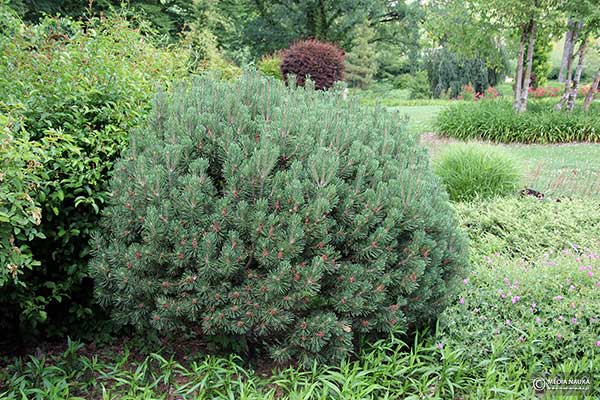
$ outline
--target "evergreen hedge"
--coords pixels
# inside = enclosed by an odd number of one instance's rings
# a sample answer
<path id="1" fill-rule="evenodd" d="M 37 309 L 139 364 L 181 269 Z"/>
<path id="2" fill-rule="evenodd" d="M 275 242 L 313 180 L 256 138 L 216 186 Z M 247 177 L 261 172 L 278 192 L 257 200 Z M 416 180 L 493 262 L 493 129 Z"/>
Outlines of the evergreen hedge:
<path id="1" fill-rule="evenodd" d="M 112 198 L 103 218 L 92 265 L 99 303 L 111 309 L 114 321 L 144 330 L 167 332 L 189 329 L 207 339 L 267 350 L 273 360 L 336 361 L 348 355 L 359 337 L 384 334 L 394 329 L 406 329 L 431 322 L 444 307 L 457 270 L 466 263 L 464 242 L 441 184 L 429 169 L 427 151 L 417 146 L 415 138 L 403 133 L 403 122 L 384 111 L 344 101 L 340 89 L 332 93 L 290 87 L 255 72 L 248 72 L 238 81 L 229 84 L 201 77 L 175 91 L 172 96 L 159 95 L 148 128 L 133 133 L 129 150 L 116 166 L 112 184 Z"/>

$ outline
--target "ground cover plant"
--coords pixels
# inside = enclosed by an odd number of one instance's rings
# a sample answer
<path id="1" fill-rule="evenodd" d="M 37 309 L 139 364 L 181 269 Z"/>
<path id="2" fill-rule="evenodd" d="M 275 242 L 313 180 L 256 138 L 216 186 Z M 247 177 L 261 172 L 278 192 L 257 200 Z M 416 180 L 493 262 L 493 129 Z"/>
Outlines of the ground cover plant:
<path id="1" fill-rule="evenodd" d="M 531 196 L 522 199 L 515 197 L 485 201 L 455 204 L 462 224 L 469 234 L 471 246 L 471 255 L 479 258 L 497 253 L 519 259 L 529 259 L 551 251 L 597 248 L 600 240 L 600 207 L 596 201 L 588 199 L 565 199 L 558 202 L 550 199 L 540 200 Z"/>
<path id="2" fill-rule="evenodd" d="M 556 102 L 547 101 L 530 102 L 528 112 L 515 114 L 510 102 L 502 99 L 471 103 L 456 103 L 440 112 L 436 125 L 437 131 L 443 135 L 463 140 L 477 139 L 508 143 L 539 143 L 592 142 L 599 142 L 598 124 L 600 109 L 599 104 L 593 104 L 589 112 L 584 112 L 579 109 L 569 112 L 560 112 L 552 110 Z"/>
<path id="3" fill-rule="evenodd" d="M 172 96 L 159 97 L 148 127 L 133 135 L 130 148 L 115 168 L 110 206 L 106 210 L 92 265 L 99 302 L 111 309 L 112 321 L 147 331 L 169 332 L 190 329 L 202 332 L 206 340 L 219 340 L 239 345 L 243 351 L 266 349 L 269 357 L 279 362 L 296 360 L 305 365 L 315 360 L 338 361 L 349 355 L 360 338 L 376 337 L 396 329 L 412 330 L 429 324 L 444 307 L 458 270 L 466 266 L 464 242 L 439 181 L 429 169 L 427 152 L 417 146 L 414 136 L 403 134 L 403 121 L 388 113 L 343 100 L 343 95 L 290 87 L 251 71 L 233 84 L 202 77 L 178 88 Z"/>

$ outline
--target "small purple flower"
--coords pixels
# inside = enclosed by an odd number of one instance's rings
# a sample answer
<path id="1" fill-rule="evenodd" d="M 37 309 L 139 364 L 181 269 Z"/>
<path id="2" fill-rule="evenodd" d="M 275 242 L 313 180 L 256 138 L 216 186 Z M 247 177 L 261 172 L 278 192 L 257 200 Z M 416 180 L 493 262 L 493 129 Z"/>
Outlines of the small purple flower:
<path id="1" fill-rule="evenodd" d="M 516 303 L 520 300 L 520 296 L 516 296 L 512 297 L 511 301 L 513 305 L 514 304 Z"/>
<path id="2" fill-rule="evenodd" d="M 571 284 L 569 288 L 571 290 L 575 290 L 575 286 Z"/>
<path id="3" fill-rule="evenodd" d="M 558 340 L 562 339 L 562 335 L 559 333 L 557 333 L 557 336 L 556 336 Z"/>
<path id="4" fill-rule="evenodd" d="M 441 350 L 442 349 L 444 348 L 444 344 L 440 342 L 441 343 L 437 343 L 436 347 Z"/>
<path id="5" fill-rule="evenodd" d="M 577 319 L 576 318 L 572 318 L 571 321 L 572 324 L 577 324 Z"/>
<path id="6" fill-rule="evenodd" d="M 564 297 L 561 295 L 557 295 L 559 296 L 555 296 L 554 299 L 555 300 L 559 301 L 563 299 Z"/>
<path id="7" fill-rule="evenodd" d="M 511 325 L 511 323 L 512 323 L 510 319 L 508 319 L 505 321 L 506 325 Z"/>
<path id="8" fill-rule="evenodd" d="M 536 317 L 535 321 L 538 325 L 539 324 L 541 323 L 541 319 L 538 317 Z"/>
<path id="9" fill-rule="evenodd" d="M 537 307 L 537 304 L 534 302 L 531 303 L 531 308 L 533 309 Z"/>
<path id="10" fill-rule="evenodd" d="M 463 280 L 463 284 L 466 285 L 468 284 L 468 278 L 464 278 Z"/>
<path id="11" fill-rule="evenodd" d="M 588 275 L 589 277 L 593 277 L 594 275 L 595 274 L 591 271 L 588 271 Z"/>
<path id="12" fill-rule="evenodd" d="M 460 304 L 463 305 L 464 305 L 465 301 L 464 297 L 461 297 L 459 301 Z"/>
<path id="13" fill-rule="evenodd" d="M 599 340 L 597 341 L 596 342 L 596 347 L 600 347 L 600 340 Z"/>

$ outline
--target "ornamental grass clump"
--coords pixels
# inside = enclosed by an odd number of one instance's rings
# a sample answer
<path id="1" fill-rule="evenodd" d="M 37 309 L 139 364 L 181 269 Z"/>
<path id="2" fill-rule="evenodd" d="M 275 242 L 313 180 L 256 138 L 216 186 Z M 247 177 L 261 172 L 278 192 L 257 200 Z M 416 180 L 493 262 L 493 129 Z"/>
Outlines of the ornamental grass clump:
<path id="1" fill-rule="evenodd" d="M 178 88 L 171 96 L 159 95 L 148 127 L 132 134 L 129 150 L 117 164 L 112 182 L 112 199 L 104 214 L 91 268 L 96 281 L 98 301 L 110 309 L 114 321 L 143 330 L 164 333 L 187 330 L 210 340 L 249 347 L 277 361 L 338 361 L 353 351 L 358 338 L 381 336 L 393 330 L 408 330 L 431 322 L 443 310 L 458 269 L 466 263 L 464 242 L 442 186 L 428 168 L 428 156 L 411 135 L 403 134 L 403 123 L 385 112 L 345 101 L 339 91 L 323 92 L 292 87 L 249 71 L 238 81 L 229 83 L 202 76 Z"/>
<path id="2" fill-rule="evenodd" d="M 521 180 L 521 176 L 515 161 L 502 151 L 494 148 L 479 145 L 453 145 L 440 155 L 434 165 L 434 171 L 442 180 L 447 189 L 451 199 L 455 201 L 470 201 L 476 198 L 489 198 L 509 195 L 516 193 Z"/>

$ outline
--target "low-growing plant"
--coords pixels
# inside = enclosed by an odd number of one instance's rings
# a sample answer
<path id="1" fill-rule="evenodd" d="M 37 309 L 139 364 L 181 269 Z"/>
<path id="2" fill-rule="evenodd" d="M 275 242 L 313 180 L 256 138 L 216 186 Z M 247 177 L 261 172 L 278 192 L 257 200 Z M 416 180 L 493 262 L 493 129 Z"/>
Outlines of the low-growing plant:
<path id="1" fill-rule="evenodd" d="M 362 107 L 341 94 L 294 88 L 251 71 L 233 84 L 201 78 L 179 88 L 171 97 L 159 96 L 149 126 L 133 135 L 129 151 L 114 169 L 111 204 L 105 212 L 92 266 L 99 302 L 110 309 L 115 322 L 136 327 L 141 331 L 176 332 L 189 329 L 207 340 L 229 341 L 260 352 L 264 347 L 275 361 L 297 360 L 304 364 L 317 360 L 330 362 L 346 358 L 359 338 L 377 337 L 394 329 L 408 329 L 429 324 L 443 308 L 457 270 L 465 264 L 465 250 L 461 232 L 457 230 L 445 192 L 428 167 L 428 156 L 412 135 L 402 134 L 404 121 L 383 110 Z"/>
<path id="2" fill-rule="evenodd" d="M 558 365 L 570 361 L 579 360 L 582 366 L 600 357 L 600 255 L 591 249 L 578 248 L 558 252 L 530 253 L 531 261 L 525 261 L 500 255 L 491 255 L 477 261 L 481 266 L 464 278 L 462 291 L 455 300 L 455 304 L 445 312 L 441 319 L 442 327 L 439 336 L 441 341 L 447 340 L 464 348 L 473 360 L 488 360 L 496 350 L 493 345 L 499 338 L 503 341 L 502 356 L 511 359 L 519 359 L 535 374 L 548 373 L 539 366 Z M 581 373 L 594 373 L 588 366 Z"/>
<path id="3" fill-rule="evenodd" d="M 470 236 L 470 254 L 475 259 L 480 259 L 485 256 L 496 253 L 520 259 L 528 259 L 552 251 L 556 252 L 565 249 L 596 248 L 600 247 L 600 208 L 597 202 L 586 199 L 564 199 L 559 202 L 528 197 L 524 198 L 510 197 L 486 201 L 455 204 L 461 225 Z"/>
<path id="4" fill-rule="evenodd" d="M 447 136 L 464 140 L 473 139 L 482 139 L 496 142 L 515 143 L 539 143 L 544 144 L 551 143 L 582 142 L 586 141 L 593 142 L 600 142 L 599 123 L 600 105 L 593 103 L 590 111 L 585 113 L 580 108 L 568 113 L 554 111 L 552 99 L 529 102 L 528 111 L 524 113 L 515 113 L 509 100 L 502 99 L 481 101 L 474 103 L 458 102 L 440 112 L 436 123 L 438 132 Z"/>
<path id="5" fill-rule="evenodd" d="M 521 178 L 518 166 L 515 161 L 502 150 L 486 146 L 476 145 L 464 145 L 451 145 L 437 157 L 434 163 L 434 172 L 440 177 L 453 201 L 470 201 L 477 198 L 488 198 L 515 194 L 520 184 Z"/>

